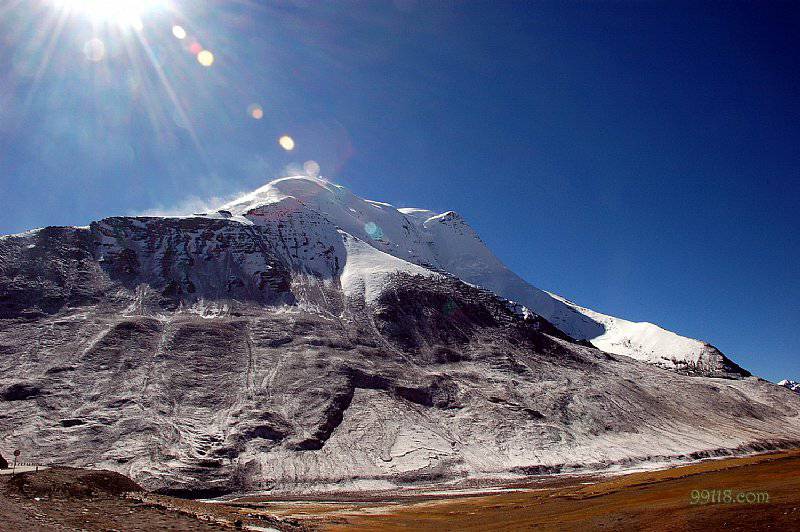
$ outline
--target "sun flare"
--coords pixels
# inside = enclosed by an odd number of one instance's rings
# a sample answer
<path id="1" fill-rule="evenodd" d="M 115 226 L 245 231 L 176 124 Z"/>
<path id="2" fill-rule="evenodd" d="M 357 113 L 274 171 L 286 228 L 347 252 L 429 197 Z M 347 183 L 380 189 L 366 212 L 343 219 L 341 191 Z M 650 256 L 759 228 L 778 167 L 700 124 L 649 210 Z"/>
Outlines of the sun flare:
<path id="1" fill-rule="evenodd" d="M 166 7 L 167 0 L 118 0 L 114 1 L 104 0 L 53 0 L 53 4 L 58 8 L 66 12 L 82 14 L 97 22 L 117 24 L 122 27 L 131 27 L 135 29 L 141 29 L 141 17 L 147 13 Z"/>

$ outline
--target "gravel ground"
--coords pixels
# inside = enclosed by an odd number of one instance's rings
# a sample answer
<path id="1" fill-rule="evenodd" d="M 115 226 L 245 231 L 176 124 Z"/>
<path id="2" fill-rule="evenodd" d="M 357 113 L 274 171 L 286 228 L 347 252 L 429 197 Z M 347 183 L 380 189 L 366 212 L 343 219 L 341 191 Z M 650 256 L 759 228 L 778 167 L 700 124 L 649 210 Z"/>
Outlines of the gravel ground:
<path id="1" fill-rule="evenodd" d="M 117 473 L 66 468 L 54 468 L 47 470 L 0 477 L 0 530 L 49 531 L 82 530 L 93 531 L 158 531 L 162 530 L 205 531 L 235 530 L 239 521 L 243 530 L 255 525 L 263 529 L 290 530 L 302 530 L 306 528 L 279 521 L 267 515 L 249 516 L 245 511 L 221 505 L 202 503 L 147 493 L 129 479 Z"/>

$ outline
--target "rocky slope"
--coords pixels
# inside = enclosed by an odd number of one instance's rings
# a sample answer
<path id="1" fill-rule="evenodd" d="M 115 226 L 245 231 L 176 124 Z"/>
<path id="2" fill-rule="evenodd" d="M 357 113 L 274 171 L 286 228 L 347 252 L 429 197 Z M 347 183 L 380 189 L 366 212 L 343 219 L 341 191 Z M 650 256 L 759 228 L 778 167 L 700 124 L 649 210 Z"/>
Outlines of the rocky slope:
<path id="1" fill-rule="evenodd" d="M 248 198 L 216 213 L 184 218 L 108 218 L 84 228 L 54 227 L 0 239 L 0 444 L 7 449 L 20 448 L 29 461 L 102 466 L 126 473 L 145 487 L 206 493 L 264 489 L 288 491 L 372 488 L 591 468 L 793 445 L 800 441 L 800 396 L 754 377 L 718 357 L 708 371 L 679 373 L 599 349 L 575 339 L 537 313 L 463 281 L 443 267 L 444 244 L 421 230 L 409 216 L 383 204 L 369 203 L 361 225 L 332 221 L 331 208 L 308 192 L 336 186 L 295 178 L 271 187 L 269 200 Z M 280 187 L 296 187 L 294 196 Z"/>

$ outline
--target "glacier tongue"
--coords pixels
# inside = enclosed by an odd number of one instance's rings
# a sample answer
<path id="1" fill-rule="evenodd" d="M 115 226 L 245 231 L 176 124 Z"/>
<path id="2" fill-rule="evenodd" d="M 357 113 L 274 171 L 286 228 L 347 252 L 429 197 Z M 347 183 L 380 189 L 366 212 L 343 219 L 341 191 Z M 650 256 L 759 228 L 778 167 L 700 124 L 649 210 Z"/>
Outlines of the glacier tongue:
<path id="1" fill-rule="evenodd" d="M 451 211 L 439 214 L 429 210 L 413 208 L 396 208 L 389 204 L 362 199 L 343 187 L 319 178 L 296 176 L 276 180 L 222 207 L 238 219 L 244 218 L 259 224 L 260 210 L 265 206 L 294 201 L 318 213 L 337 227 L 381 252 L 426 268 L 447 273 L 528 307 L 577 340 L 586 340 L 604 351 L 627 356 L 663 367 L 684 372 L 724 376 L 748 375 L 710 344 L 679 335 L 648 322 L 637 323 L 600 313 L 578 305 L 560 296 L 534 287 L 505 266 L 482 241 L 478 235 L 460 215 Z M 388 269 L 406 271 L 408 267 L 396 261 Z"/>

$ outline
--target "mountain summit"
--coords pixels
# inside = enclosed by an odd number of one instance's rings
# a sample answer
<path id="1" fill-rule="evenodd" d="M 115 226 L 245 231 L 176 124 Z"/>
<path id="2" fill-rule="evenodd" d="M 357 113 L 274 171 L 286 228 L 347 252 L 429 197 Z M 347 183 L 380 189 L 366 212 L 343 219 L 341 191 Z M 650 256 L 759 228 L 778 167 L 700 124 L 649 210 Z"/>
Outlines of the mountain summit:
<path id="1" fill-rule="evenodd" d="M 199 493 L 262 490 L 289 491 L 369 489 L 481 479 L 506 482 L 526 475 L 695 458 L 796 445 L 800 440 L 800 396 L 746 373 L 712 347 L 647 324 L 632 323 L 588 310 L 531 286 L 504 267 L 458 213 L 405 209 L 359 198 L 342 187 L 319 179 L 294 177 L 277 180 L 213 212 L 183 217 L 111 217 L 83 227 L 52 227 L 0 237 L 0 441 L 34 461 L 81 465 L 89 463 L 123 472 L 148 488 Z"/>
<path id="2" fill-rule="evenodd" d="M 396 208 L 386 203 L 361 199 L 343 187 L 321 179 L 306 177 L 286 177 L 272 182 L 248 195 L 226 205 L 222 209 L 255 224 L 259 223 L 262 211 L 274 213 L 278 205 L 291 210 L 292 202 L 296 202 L 321 214 L 334 225 L 378 250 L 422 267 L 448 273 L 464 281 L 492 291 L 505 298 L 519 303 L 551 322 L 574 339 L 587 341 L 606 352 L 622 355 L 686 373 L 733 376 L 748 374 L 707 343 L 678 335 L 650 323 L 636 323 L 600 313 L 578 305 L 562 297 L 534 287 L 507 268 L 485 245 L 463 217 L 452 211 L 441 213 L 415 208 Z"/>

